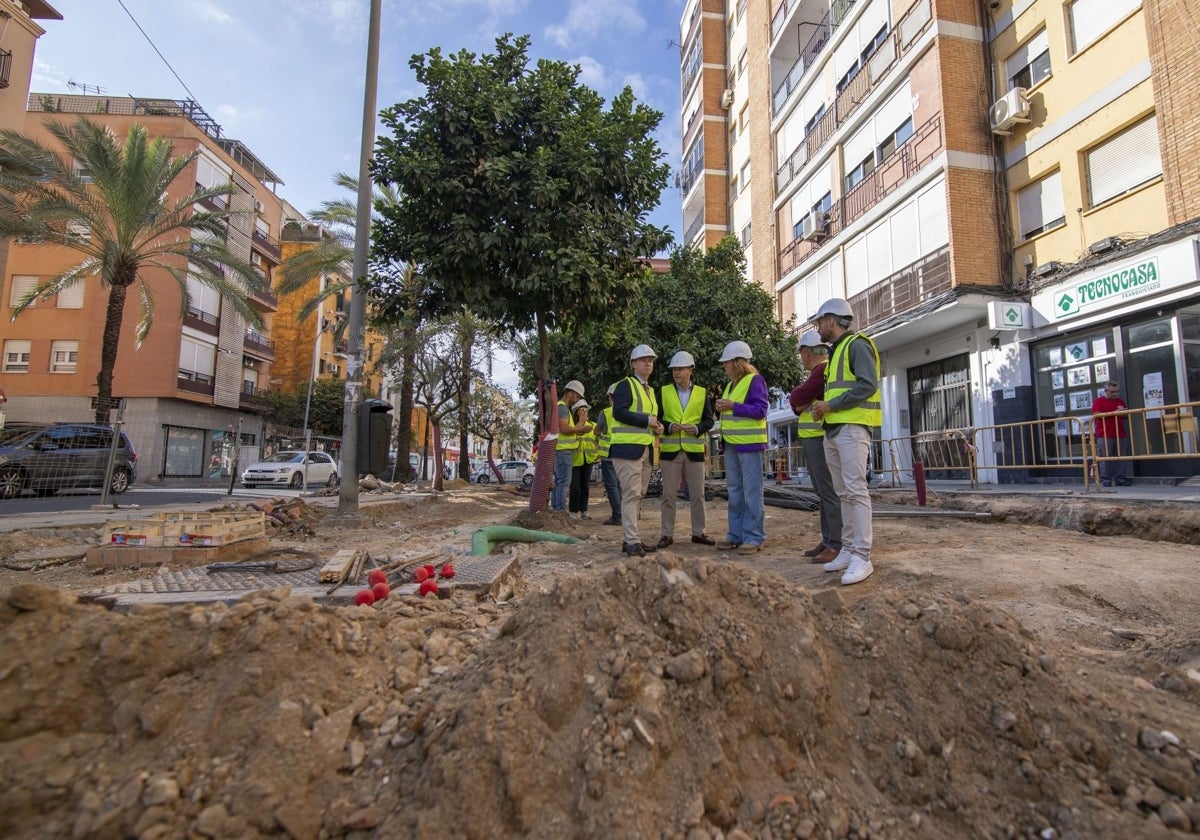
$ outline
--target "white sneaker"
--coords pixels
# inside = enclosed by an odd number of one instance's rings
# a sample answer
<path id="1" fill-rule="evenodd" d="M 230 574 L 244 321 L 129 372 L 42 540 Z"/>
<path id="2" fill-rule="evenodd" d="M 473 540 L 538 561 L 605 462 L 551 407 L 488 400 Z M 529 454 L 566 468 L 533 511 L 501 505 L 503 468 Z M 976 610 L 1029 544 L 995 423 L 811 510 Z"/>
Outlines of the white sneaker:
<path id="1" fill-rule="evenodd" d="M 872 564 L 869 560 L 856 555 L 852 555 L 852 560 L 841 580 L 842 585 L 852 585 L 861 582 L 873 574 L 874 569 Z"/>
<path id="2" fill-rule="evenodd" d="M 835 572 L 842 571 L 850 567 L 851 562 L 854 557 L 846 548 L 842 548 L 836 557 L 832 560 L 822 565 L 823 572 Z"/>

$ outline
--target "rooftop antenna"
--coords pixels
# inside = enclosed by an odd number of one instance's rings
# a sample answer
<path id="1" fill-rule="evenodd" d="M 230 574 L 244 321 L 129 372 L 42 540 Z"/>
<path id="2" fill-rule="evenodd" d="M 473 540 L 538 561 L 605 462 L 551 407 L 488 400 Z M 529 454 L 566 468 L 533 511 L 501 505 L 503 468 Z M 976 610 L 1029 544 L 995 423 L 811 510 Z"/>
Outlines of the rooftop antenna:
<path id="1" fill-rule="evenodd" d="M 91 94 L 98 95 L 104 95 L 106 91 L 104 88 L 98 85 L 92 85 L 75 81 L 72 79 L 67 81 L 67 86 L 73 90 L 76 90 L 85 95 Z"/>

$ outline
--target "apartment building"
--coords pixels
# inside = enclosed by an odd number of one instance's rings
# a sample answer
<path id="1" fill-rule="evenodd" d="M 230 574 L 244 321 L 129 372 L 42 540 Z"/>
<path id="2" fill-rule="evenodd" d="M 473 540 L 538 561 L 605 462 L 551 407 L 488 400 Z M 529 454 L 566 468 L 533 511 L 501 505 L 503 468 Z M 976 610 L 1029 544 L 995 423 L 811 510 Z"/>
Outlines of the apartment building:
<path id="1" fill-rule="evenodd" d="M 775 295 L 780 316 L 803 322 L 828 297 L 847 297 L 883 355 L 884 438 L 897 438 L 1041 417 L 1063 416 L 1065 434 L 1079 436 L 1070 416 L 1087 413 L 1101 379 L 1117 378 L 1129 400 L 1199 397 L 1200 319 L 1188 310 L 1196 291 L 1196 197 L 1197 81 L 1193 23 L 1177 4 L 1131 0 L 989 0 L 774 0 L 766 3 L 725 3 L 727 103 L 729 232 L 752 223 L 751 278 Z M 785 443 L 791 421 L 785 408 L 771 415 L 774 442 Z M 685 193 L 684 226 L 697 200 Z M 741 168 L 754 170 L 748 197 Z M 985 470 L 983 480 L 1003 480 L 1003 473 Z M 697 13 L 695 1 L 684 12 L 685 23 Z M 966 477 L 952 468 L 938 477 Z M 767 79 L 767 99 L 755 93 Z"/>
<path id="2" fill-rule="evenodd" d="M 212 290 L 189 280 L 190 304 L 181 317 L 183 301 L 179 287 L 165 270 L 147 269 L 146 280 L 157 298 L 153 328 L 139 347 L 136 342 L 137 302 L 129 295 L 113 384 L 113 395 L 125 398 L 124 421 L 139 453 L 139 481 L 211 475 L 229 468 L 235 448 L 241 446 L 243 459 L 257 457 L 263 431 L 261 413 L 267 407 L 259 392 L 268 386 L 277 351 L 268 335 L 279 304 L 269 289 L 255 293 L 252 302 L 268 326 L 256 332 Z M 3 341 L 0 378 L 9 397 L 8 416 L 14 420 L 89 419 L 100 362 L 100 344 L 108 295 L 94 279 L 51 301 L 40 301 L 10 322 L 11 307 L 39 282 L 78 262 L 78 256 L 64 249 L 11 243 L 0 306 L 0 337 Z M 282 180 L 242 142 L 224 136 L 219 125 L 195 102 L 131 97 L 80 96 L 32 93 L 29 98 L 25 132 L 52 145 L 45 123 L 84 114 L 123 136 L 134 123 L 144 125 L 152 137 L 171 137 L 176 156 L 198 151 L 197 158 L 169 190 L 168 199 L 183 197 L 197 185 L 229 184 L 228 197 L 216 201 L 247 212 L 231 221 L 226 240 L 231 250 L 260 269 L 269 282 L 282 257 L 278 237 L 283 205 L 272 189 Z"/>
<path id="3" fill-rule="evenodd" d="M 682 117 L 683 157 L 678 183 L 683 196 L 683 243 L 712 247 L 728 233 L 728 174 L 727 111 L 732 101 L 732 93 L 726 94 L 727 42 L 725 31 L 725 0 L 692 0 L 687 5 L 681 25 L 682 62 L 681 113 Z"/>

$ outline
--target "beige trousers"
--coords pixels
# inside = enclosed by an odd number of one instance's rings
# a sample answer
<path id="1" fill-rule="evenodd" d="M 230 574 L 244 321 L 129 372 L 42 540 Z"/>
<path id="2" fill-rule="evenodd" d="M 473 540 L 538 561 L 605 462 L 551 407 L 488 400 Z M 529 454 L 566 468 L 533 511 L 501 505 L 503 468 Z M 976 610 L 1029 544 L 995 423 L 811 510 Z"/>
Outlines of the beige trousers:
<path id="1" fill-rule="evenodd" d="M 641 502 L 648 487 L 652 472 L 649 446 L 640 459 L 611 458 L 620 487 L 623 534 L 623 542 L 628 543 L 639 542 L 638 523 Z"/>
<path id="2" fill-rule="evenodd" d="M 679 481 L 682 475 L 685 479 L 690 501 L 691 535 L 698 536 L 705 533 L 704 461 L 690 461 L 682 451 L 673 459 L 660 459 L 660 467 L 662 474 L 663 490 L 661 516 L 661 532 L 663 536 L 674 538 Z"/>

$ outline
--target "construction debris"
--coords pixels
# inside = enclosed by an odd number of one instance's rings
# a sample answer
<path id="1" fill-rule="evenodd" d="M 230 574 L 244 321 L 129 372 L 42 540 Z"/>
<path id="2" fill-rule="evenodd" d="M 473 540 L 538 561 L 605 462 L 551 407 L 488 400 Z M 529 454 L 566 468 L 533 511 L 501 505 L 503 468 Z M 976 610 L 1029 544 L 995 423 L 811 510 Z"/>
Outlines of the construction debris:
<path id="1" fill-rule="evenodd" d="M 304 535 L 315 536 L 314 526 L 325 514 L 325 510 L 314 506 L 297 497 L 286 499 L 278 497 L 260 502 L 247 503 L 247 507 L 263 513 L 270 528 L 269 537 Z"/>

